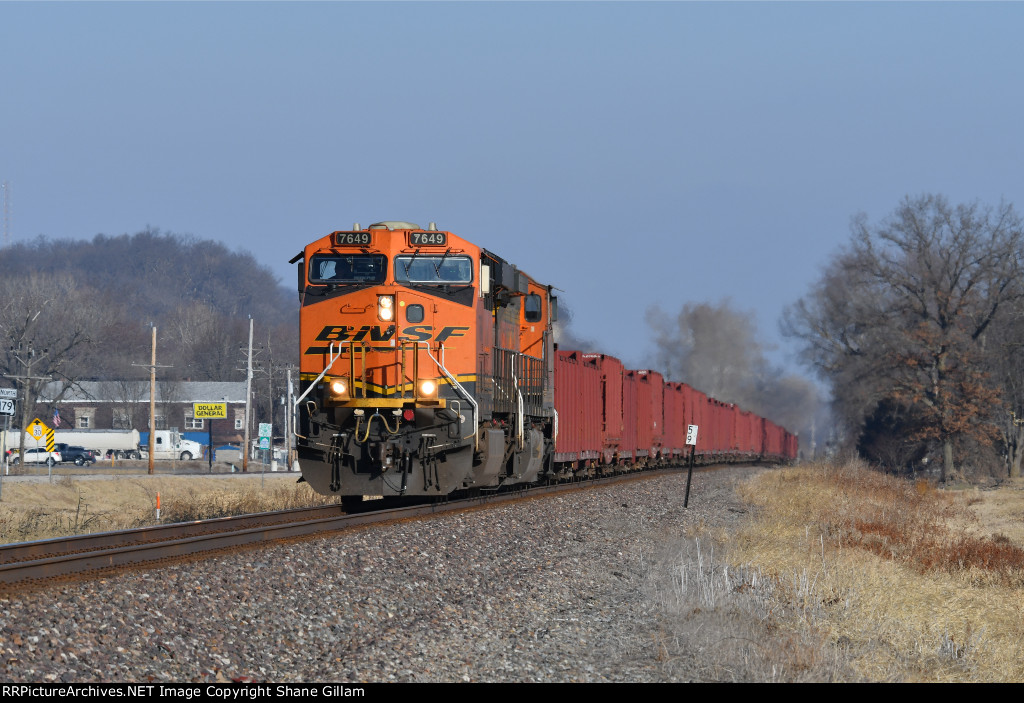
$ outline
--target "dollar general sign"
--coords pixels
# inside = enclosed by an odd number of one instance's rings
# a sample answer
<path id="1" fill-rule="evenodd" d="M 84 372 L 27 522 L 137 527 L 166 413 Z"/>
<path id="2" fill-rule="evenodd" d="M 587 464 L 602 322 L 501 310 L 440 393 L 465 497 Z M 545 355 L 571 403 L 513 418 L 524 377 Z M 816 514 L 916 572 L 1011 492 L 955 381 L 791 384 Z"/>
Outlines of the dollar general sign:
<path id="1" fill-rule="evenodd" d="M 226 403 L 194 403 L 194 418 L 222 419 L 226 418 Z"/>

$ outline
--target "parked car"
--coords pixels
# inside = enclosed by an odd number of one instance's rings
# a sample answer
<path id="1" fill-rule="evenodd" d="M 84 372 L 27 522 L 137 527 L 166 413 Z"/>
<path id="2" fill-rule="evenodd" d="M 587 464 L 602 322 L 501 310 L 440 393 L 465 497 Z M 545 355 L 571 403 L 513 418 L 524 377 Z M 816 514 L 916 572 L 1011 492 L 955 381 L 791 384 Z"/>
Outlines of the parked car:
<path id="1" fill-rule="evenodd" d="M 79 466 L 88 466 L 96 462 L 96 456 L 92 451 L 80 446 L 69 445 L 65 443 L 56 443 L 55 448 L 61 455 L 62 461 L 67 462 L 73 462 Z"/>
<path id="2" fill-rule="evenodd" d="M 61 454 L 57 451 L 50 452 L 43 448 L 30 448 L 25 451 L 24 456 L 24 461 L 29 464 L 34 464 L 43 463 L 52 466 L 62 461 Z M 15 456 L 12 460 L 12 464 L 16 466 L 20 464 L 22 460 L 22 456 Z"/>

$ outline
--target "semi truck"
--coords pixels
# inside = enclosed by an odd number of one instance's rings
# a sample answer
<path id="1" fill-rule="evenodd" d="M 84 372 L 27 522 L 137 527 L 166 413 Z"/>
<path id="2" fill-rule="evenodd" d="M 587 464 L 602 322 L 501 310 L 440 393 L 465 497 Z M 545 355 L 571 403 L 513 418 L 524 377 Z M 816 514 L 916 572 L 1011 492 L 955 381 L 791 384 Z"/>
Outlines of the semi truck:
<path id="1" fill-rule="evenodd" d="M 140 443 L 140 433 L 136 430 L 54 430 L 54 443 L 64 443 L 83 447 L 93 451 L 102 459 L 110 456 L 123 459 L 139 459 L 148 458 L 148 445 Z M 182 438 L 178 430 L 155 430 L 154 435 L 154 459 L 175 459 L 188 460 L 201 458 L 203 454 L 203 444 Z M 5 432 L 7 449 L 17 449 L 20 441 L 20 430 L 9 430 Z M 27 448 L 41 446 L 43 442 L 38 442 L 30 435 L 26 435 Z"/>

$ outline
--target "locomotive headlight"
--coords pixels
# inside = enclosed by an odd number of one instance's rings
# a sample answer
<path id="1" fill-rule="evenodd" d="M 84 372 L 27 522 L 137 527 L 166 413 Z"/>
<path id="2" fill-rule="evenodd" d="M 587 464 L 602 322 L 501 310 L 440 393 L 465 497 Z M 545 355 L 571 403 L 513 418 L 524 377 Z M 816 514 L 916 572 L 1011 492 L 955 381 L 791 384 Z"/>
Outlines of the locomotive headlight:
<path id="1" fill-rule="evenodd" d="M 436 398 L 438 393 L 438 385 L 436 381 L 432 379 L 421 379 L 418 383 L 419 396 L 422 398 Z"/>
<path id="2" fill-rule="evenodd" d="M 390 295 L 378 295 L 378 316 L 380 320 L 388 322 L 394 320 L 394 296 Z"/>
<path id="3" fill-rule="evenodd" d="M 330 389 L 333 399 L 338 400 L 348 399 L 349 389 L 347 379 L 334 379 L 330 385 Z"/>

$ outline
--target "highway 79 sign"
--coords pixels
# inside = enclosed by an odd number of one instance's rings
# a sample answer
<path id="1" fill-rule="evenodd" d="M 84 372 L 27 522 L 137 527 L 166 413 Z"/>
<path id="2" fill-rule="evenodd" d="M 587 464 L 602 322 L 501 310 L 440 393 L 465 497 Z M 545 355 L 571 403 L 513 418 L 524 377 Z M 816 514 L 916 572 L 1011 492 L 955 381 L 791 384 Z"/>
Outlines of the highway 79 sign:
<path id="1" fill-rule="evenodd" d="M 13 416 L 15 413 L 15 408 L 16 404 L 14 399 L 0 398 L 0 416 L 4 415 Z"/>

